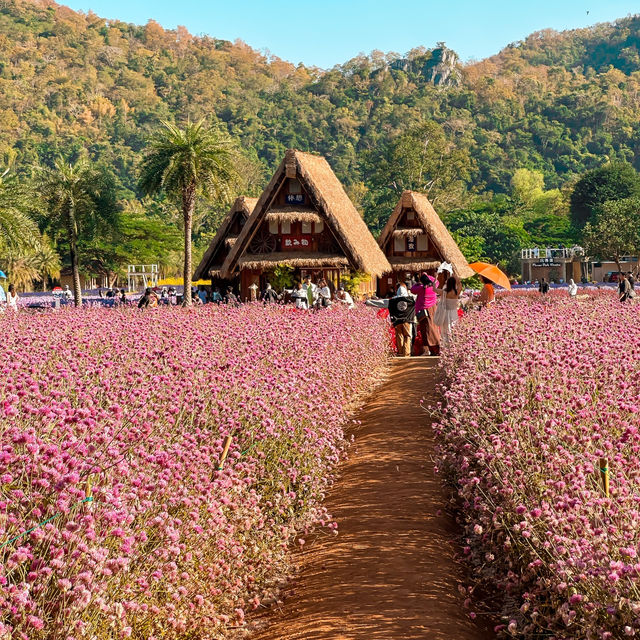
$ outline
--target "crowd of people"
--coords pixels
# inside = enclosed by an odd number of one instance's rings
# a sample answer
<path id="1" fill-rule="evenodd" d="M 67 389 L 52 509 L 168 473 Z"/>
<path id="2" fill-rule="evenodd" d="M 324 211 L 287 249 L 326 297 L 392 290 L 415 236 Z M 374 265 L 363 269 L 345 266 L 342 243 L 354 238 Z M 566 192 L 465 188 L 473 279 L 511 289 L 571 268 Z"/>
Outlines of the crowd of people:
<path id="1" fill-rule="evenodd" d="M 441 346 L 447 347 L 451 339 L 452 329 L 458 320 L 461 307 L 467 306 L 472 302 L 470 296 L 464 296 L 461 283 L 449 263 L 442 263 L 438 269 L 430 269 L 397 286 L 396 293 L 392 292 L 384 299 L 370 299 L 364 302 L 369 306 L 388 310 L 390 320 L 395 332 L 395 338 L 398 355 L 402 357 L 425 354 L 435 356 L 440 355 Z M 492 282 L 481 276 L 483 287 L 476 302 L 480 308 L 485 307 L 495 302 L 495 293 Z"/>

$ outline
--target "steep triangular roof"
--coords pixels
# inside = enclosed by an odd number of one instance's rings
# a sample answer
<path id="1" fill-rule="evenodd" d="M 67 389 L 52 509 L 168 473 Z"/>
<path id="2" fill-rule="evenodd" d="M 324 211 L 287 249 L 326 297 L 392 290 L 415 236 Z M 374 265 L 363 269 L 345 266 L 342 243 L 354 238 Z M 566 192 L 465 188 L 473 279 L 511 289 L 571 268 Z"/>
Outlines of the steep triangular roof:
<path id="1" fill-rule="evenodd" d="M 420 193 L 412 191 L 404 191 L 378 239 L 378 244 L 383 250 L 395 233 L 410 232 L 397 227 L 404 209 L 413 209 L 420 225 L 429 237 L 444 260 L 452 264 L 455 272 L 460 278 L 471 277 L 475 273 L 469 266 L 458 246 L 426 196 Z M 392 266 L 400 267 L 404 266 L 410 269 L 415 265 L 422 262 L 422 258 L 394 257 L 388 255 L 388 259 Z"/>
<path id="2" fill-rule="evenodd" d="M 219 271 L 222 265 L 223 259 L 219 263 L 215 260 L 223 243 L 230 245 L 237 239 L 237 236 L 232 236 L 228 234 L 228 230 L 232 227 L 234 221 L 241 217 L 248 219 L 253 211 L 259 199 L 243 196 L 237 197 L 228 213 L 223 220 L 209 246 L 194 273 L 194 280 L 205 279 L 209 278 L 210 270 Z"/>
<path id="3" fill-rule="evenodd" d="M 249 244 L 267 215 L 272 209 L 272 201 L 286 178 L 297 178 L 309 195 L 315 209 L 328 225 L 349 262 L 352 267 L 376 277 L 390 271 L 390 265 L 361 217 L 353 205 L 325 158 L 295 150 L 288 150 L 283 160 L 258 201 L 253 212 L 227 257 L 222 268 L 222 274 L 227 277 L 232 273 L 241 257 L 247 253 Z M 282 262 L 287 263 L 284 256 Z"/>

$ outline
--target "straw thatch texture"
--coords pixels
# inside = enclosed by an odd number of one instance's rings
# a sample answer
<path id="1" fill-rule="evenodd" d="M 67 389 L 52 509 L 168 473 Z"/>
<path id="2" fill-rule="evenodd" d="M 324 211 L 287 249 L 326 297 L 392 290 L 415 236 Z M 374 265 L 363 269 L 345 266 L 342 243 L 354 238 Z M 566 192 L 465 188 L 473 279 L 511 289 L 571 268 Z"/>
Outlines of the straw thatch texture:
<path id="1" fill-rule="evenodd" d="M 230 247 L 232 243 L 225 242 L 227 239 L 236 238 L 238 236 L 228 236 L 228 231 L 238 216 L 243 215 L 248 219 L 253 211 L 258 199 L 244 196 L 241 196 L 236 199 L 227 215 L 221 223 L 214 237 L 194 273 L 194 280 L 206 279 L 210 275 L 217 276 L 222 263 L 215 264 L 214 260 L 218 251 L 223 243 Z"/>
<path id="2" fill-rule="evenodd" d="M 416 237 L 425 233 L 424 229 L 420 228 L 397 228 L 393 230 L 393 237 Z"/>
<path id="3" fill-rule="evenodd" d="M 281 207 L 277 208 L 273 207 L 266 215 L 266 221 L 276 221 L 280 223 L 285 222 L 306 222 L 313 223 L 320 222 L 324 219 L 312 209 L 304 209 L 292 207 Z"/>
<path id="4" fill-rule="evenodd" d="M 226 237 L 224 241 L 227 247 L 232 247 L 233 245 L 236 241 L 238 237 L 239 236 L 231 235 Z"/>
<path id="5" fill-rule="evenodd" d="M 475 272 L 471 269 L 455 241 L 425 195 L 411 191 L 405 191 L 402 195 L 383 230 L 378 240 L 379 246 L 384 249 L 393 235 L 401 216 L 403 209 L 413 209 L 420 225 L 428 235 L 440 254 L 443 260 L 451 263 L 456 274 L 461 278 L 467 278 L 473 276 Z M 392 265 L 405 266 L 397 262 L 400 258 L 389 256 L 388 260 Z M 409 258 L 414 261 L 409 264 L 428 264 L 428 262 L 419 262 L 420 258 Z M 418 270 L 428 267 L 420 267 Z"/>
<path id="6" fill-rule="evenodd" d="M 393 256 L 389 258 L 393 271 L 404 271 L 417 272 L 426 270 L 436 268 L 440 265 L 440 261 L 437 261 L 425 259 L 421 261 L 421 258 L 403 257 Z"/>
<path id="7" fill-rule="evenodd" d="M 251 217 L 243 229 L 237 241 L 231 250 L 222 268 L 223 275 L 232 273 L 271 208 L 270 203 L 286 176 L 294 175 L 301 182 L 318 212 L 333 233 L 351 268 L 367 273 L 373 276 L 379 276 L 391 270 L 390 265 L 362 219 L 351 202 L 325 158 L 293 150 L 288 150 L 284 158 L 258 202 Z"/>
<path id="8" fill-rule="evenodd" d="M 272 268 L 278 265 L 285 265 L 293 267 L 309 267 L 313 268 L 328 267 L 349 267 L 349 261 L 345 256 L 337 254 L 323 254 L 311 252 L 307 253 L 303 252 L 272 252 L 274 253 L 261 255 L 243 254 L 238 261 L 239 268 L 254 269 L 267 269 Z"/>

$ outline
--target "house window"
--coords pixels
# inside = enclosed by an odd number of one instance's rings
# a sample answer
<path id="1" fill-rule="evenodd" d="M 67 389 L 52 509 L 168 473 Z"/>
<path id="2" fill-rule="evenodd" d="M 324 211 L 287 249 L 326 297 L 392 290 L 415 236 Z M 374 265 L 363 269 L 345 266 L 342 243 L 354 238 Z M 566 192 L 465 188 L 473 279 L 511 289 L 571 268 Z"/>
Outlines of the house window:
<path id="1" fill-rule="evenodd" d="M 289 193 L 292 194 L 301 194 L 302 190 L 300 182 L 296 179 L 290 179 L 289 182 Z"/>
<path id="2" fill-rule="evenodd" d="M 403 236 L 396 236 L 394 239 L 394 251 L 400 252 L 404 252 L 406 248 L 405 237 Z"/>
<path id="3" fill-rule="evenodd" d="M 427 251 L 428 249 L 428 238 L 426 234 L 421 234 L 417 236 L 417 250 L 420 251 Z"/>
<path id="4" fill-rule="evenodd" d="M 273 219 L 269 221 L 269 232 L 272 234 L 277 235 L 278 233 L 278 221 Z"/>
<path id="5" fill-rule="evenodd" d="M 312 223 L 310 222 L 304 222 L 303 220 L 302 225 L 302 234 L 311 234 L 312 232 Z"/>
<path id="6" fill-rule="evenodd" d="M 415 218 L 415 214 L 414 210 L 409 210 L 406 212 L 407 220 L 409 221 L 413 221 Z"/>
<path id="7" fill-rule="evenodd" d="M 320 222 L 315 222 L 315 233 L 318 234 L 322 233 L 324 229 L 324 222 L 322 221 L 318 221 Z"/>
<path id="8" fill-rule="evenodd" d="M 283 235 L 287 235 L 291 233 L 291 225 L 290 221 L 286 220 L 283 220 L 281 224 L 281 232 Z"/>

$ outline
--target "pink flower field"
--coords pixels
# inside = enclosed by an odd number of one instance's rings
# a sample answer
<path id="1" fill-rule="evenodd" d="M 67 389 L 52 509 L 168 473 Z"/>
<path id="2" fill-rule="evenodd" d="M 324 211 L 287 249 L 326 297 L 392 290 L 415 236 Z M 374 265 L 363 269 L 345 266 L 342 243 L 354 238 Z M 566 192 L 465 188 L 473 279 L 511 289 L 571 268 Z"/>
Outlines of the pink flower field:
<path id="1" fill-rule="evenodd" d="M 503 621 L 497 628 L 509 637 L 610 639 L 640 636 L 640 307 L 620 304 L 611 291 L 581 301 L 558 295 L 542 300 L 539 295 L 508 297 L 484 312 L 468 315 L 456 328 L 456 345 L 442 358 L 444 402 L 436 410 L 440 443 L 438 469 L 455 487 L 465 528 L 465 552 L 480 593 L 493 593 Z M 600 469 L 602 460 L 607 460 L 610 471 L 610 498 L 604 492 Z"/>
<path id="2" fill-rule="evenodd" d="M 242 622 L 246 613 L 271 596 L 288 569 L 288 549 L 315 525 L 336 526 L 320 504 L 345 447 L 343 428 L 352 402 L 370 387 L 388 352 L 388 327 L 365 308 L 307 315 L 288 308 L 251 305 L 236 310 L 211 305 L 200 309 L 159 309 L 144 314 L 132 309 L 90 309 L 31 314 L 6 314 L 0 321 L 3 340 L 0 440 L 0 639 L 35 640 L 217 638 Z M 612 588 L 620 589 L 628 578 L 628 558 L 621 556 Z M 218 465 L 226 435 L 234 436 L 228 458 L 221 470 Z M 630 515 L 631 498 L 616 485 L 616 502 L 625 499 L 625 522 Z"/>

